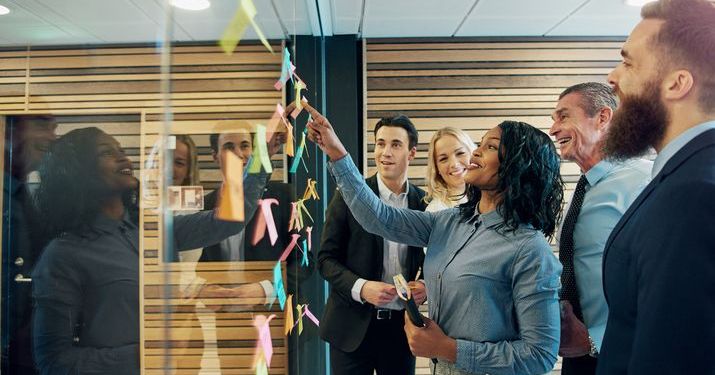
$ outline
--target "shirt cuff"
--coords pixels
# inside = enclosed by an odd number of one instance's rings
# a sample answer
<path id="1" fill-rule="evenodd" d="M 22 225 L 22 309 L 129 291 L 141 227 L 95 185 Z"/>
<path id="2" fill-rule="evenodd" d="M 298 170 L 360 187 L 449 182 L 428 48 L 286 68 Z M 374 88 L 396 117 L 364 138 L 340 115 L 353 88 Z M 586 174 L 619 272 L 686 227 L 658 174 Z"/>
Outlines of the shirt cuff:
<path id="1" fill-rule="evenodd" d="M 264 291 L 265 295 L 265 304 L 269 305 L 273 303 L 274 302 L 276 297 L 274 288 L 271 282 L 267 280 L 263 280 L 258 284 L 260 284 Z"/>
<path id="2" fill-rule="evenodd" d="M 358 278 L 358 279 L 354 284 L 351 290 L 351 295 L 354 300 L 362 304 L 364 302 L 361 297 L 361 290 L 367 281 L 366 279 Z M 342 160 L 345 158 L 341 159 Z"/>
<path id="3" fill-rule="evenodd" d="M 347 154 L 339 160 L 329 162 L 328 166 L 333 176 L 338 177 L 347 174 L 351 173 L 351 166 L 354 166 L 354 164 L 350 155 L 351 154 Z"/>

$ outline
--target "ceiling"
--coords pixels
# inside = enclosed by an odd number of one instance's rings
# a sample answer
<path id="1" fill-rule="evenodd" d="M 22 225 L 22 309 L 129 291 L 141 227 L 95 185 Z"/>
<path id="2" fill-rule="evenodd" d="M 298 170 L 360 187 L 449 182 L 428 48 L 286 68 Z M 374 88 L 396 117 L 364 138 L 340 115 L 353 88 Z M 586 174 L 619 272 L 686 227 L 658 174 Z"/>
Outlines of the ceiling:
<path id="1" fill-rule="evenodd" d="M 626 36 L 639 19 L 639 8 L 625 5 L 622 0 L 254 0 L 258 13 L 256 17 L 258 24 L 269 39 L 283 39 L 295 35 L 327 35 L 356 34 L 366 38 L 392 37 L 534 36 Z M 159 40 L 164 29 L 164 0 L 0 0 L 0 4 L 9 8 L 11 13 L 0 17 L 0 46 L 101 44 L 114 43 L 144 43 Z M 203 41 L 220 39 L 222 32 L 236 11 L 238 0 L 211 0 L 211 7 L 202 11 L 173 10 L 173 41 Z M 249 27 L 244 39 L 256 39 L 256 33 Z"/>

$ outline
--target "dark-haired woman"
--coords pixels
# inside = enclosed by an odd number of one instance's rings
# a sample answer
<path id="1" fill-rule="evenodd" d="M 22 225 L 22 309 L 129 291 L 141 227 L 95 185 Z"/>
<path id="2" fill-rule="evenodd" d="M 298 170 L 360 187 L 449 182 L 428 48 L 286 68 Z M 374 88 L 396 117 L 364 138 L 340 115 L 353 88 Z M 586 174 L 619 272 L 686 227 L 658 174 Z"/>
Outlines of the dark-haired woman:
<path id="1" fill-rule="evenodd" d="M 37 194 L 38 206 L 56 237 L 47 247 L 33 274 L 33 293 L 35 300 L 34 327 L 34 357 L 41 374 L 139 374 L 139 236 L 136 196 L 138 182 L 134 177 L 131 163 L 118 141 L 96 128 L 73 130 L 60 138 L 50 149 L 40 169 L 41 182 Z M 218 221 L 210 210 L 174 218 L 174 241 L 177 250 L 196 248 L 215 243 L 241 230 L 243 223 Z M 266 174 L 248 176 L 244 184 L 247 213 L 251 213 L 267 179 Z"/>
<path id="2" fill-rule="evenodd" d="M 525 123 L 507 121 L 488 131 L 473 154 L 464 179 L 469 186 L 469 201 L 458 207 L 433 213 L 393 208 L 382 203 L 372 194 L 326 118 L 307 105 L 312 117 L 309 135 L 331 159 L 331 171 L 352 214 L 366 230 L 392 241 L 429 248 L 424 265 L 431 319 L 425 328 L 417 328 L 406 319 L 405 328 L 411 349 L 416 356 L 438 358 L 435 374 L 542 374 L 550 371 L 556 361 L 559 342 L 559 309 L 557 293 L 561 268 L 545 237 L 553 234 L 562 199 L 563 185 L 559 172 L 559 159 L 552 142 L 546 134 Z"/>

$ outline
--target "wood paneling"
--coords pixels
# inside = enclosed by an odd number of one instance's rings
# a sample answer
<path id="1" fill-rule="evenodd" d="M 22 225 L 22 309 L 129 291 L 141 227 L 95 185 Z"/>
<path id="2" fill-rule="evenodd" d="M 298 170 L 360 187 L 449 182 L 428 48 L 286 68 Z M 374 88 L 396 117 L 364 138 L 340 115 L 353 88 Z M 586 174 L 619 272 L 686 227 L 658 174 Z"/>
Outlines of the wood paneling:
<path id="1" fill-rule="evenodd" d="M 430 41 L 425 39 L 413 40 L 369 40 L 365 42 L 366 65 L 366 158 L 365 163 L 367 174 L 375 173 L 374 162 L 370 161 L 374 143 L 372 129 L 379 118 L 396 113 L 409 115 L 420 132 L 418 154 L 409 173 L 415 183 L 423 187 L 427 146 L 434 131 L 444 126 L 454 126 L 466 130 L 476 142 L 489 129 L 508 119 L 529 122 L 547 133 L 551 124 L 550 115 L 562 90 L 573 84 L 589 81 L 605 82 L 609 71 L 620 59 L 620 41 L 578 41 L 532 40 L 506 40 L 477 42 L 468 40 Z M 565 180 L 572 189 L 580 171 L 574 164 L 565 162 L 561 170 Z"/>

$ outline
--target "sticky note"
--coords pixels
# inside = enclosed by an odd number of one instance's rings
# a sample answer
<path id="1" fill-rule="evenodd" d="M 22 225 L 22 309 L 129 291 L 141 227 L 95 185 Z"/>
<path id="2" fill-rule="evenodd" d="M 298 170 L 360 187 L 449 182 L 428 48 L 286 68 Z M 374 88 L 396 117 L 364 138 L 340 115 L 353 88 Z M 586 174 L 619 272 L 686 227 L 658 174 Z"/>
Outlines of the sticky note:
<path id="1" fill-rule="evenodd" d="M 220 191 L 218 208 L 216 211 L 216 217 L 222 220 L 229 221 L 244 221 L 244 206 L 243 183 L 243 163 L 232 151 L 226 151 L 222 153 L 223 163 L 222 162 L 224 180 Z"/>
<path id="2" fill-rule="evenodd" d="M 258 212 L 258 218 L 251 243 L 255 246 L 264 236 L 267 228 L 271 245 L 275 245 L 278 237 L 277 229 L 274 220 L 270 206 L 279 204 L 278 200 L 272 198 L 270 199 L 263 199 L 258 201 L 260 210 Z"/>
<path id="3" fill-rule="evenodd" d="M 292 294 L 289 294 L 286 301 L 286 309 L 284 310 L 285 314 L 284 334 L 287 335 L 291 333 L 294 325 L 294 321 L 292 303 Z"/>
<path id="4" fill-rule="evenodd" d="M 298 318 L 297 322 L 298 328 L 298 335 L 300 335 L 302 333 L 303 329 L 302 319 L 303 315 L 302 308 L 304 306 L 300 305 L 296 305 L 296 307 Z"/>
<path id="5" fill-rule="evenodd" d="M 281 309 L 282 311 L 285 307 L 286 297 L 285 289 L 283 283 L 281 268 L 281 263 L 277 262 L 275 266 L 273 271 L 274 281 L 274 289 L 279 301 Z"/>
<path id="6" fill-rule="evenodd" d="M 316 200 L 320 199 L 317 193 L 316 186 L 317 181 L 315 181 L 310 178 L 307 180 L 307 184 L 306 189 L 303 195 L 303 200 L 306 200 L 312 198 Z"/>
<path id="7" fill-rule="evenodd" d="M 286 247 L 279 259 L 279 261 L 286 261 L 290 253 L 294 248 L 297 244 L 297 240 L 300 238 L 300 234 L 292 234 L 292 238 L 290 242 Z"/>
<path id="8" fill-rule="evenodd" d="M 308 250 L 312 250 L 312 239 L 311 241 L 312 233 L 312 226 L 308 226 L 305 230 L 307 239 L 308 249 Z"/>
<path id="9" fill-rule="evenodd" d="M 298 166 L 301 158 L 305 149 L 306 141 L 306 134 L 307 133 L 303 132 L 301 138 L 301 140 L 296 152 L 289 171 L 291 174 L 295 174 L 297 171 Z"/>
<path id="10" fill-rule="evenodd" d="M 266 128 L 262 125 L 257 125 L 253 145 L 254 143 L 253 157 L 248 167 L 249 173 L 260 173 L 262 166 L 266 173 L 272 173 L 272 167 L 266 141 Z"/>
<path id="11" fill-rule="evenodd" d="M 291 56 L 289 50 L 285 47 L 283 53 L 283 58 L 281 70 L 281 75 L 278 81 L 274 84 L 274 88 L 279 91 L 283 88 L 288 79 L 292 79 L 294 72 L 296 68 L 291 62 Z"/>
<path id="12" fill-rule="evenodd" d="M 308 267 L 309 265 L 307 244 L 305 238 L 302 242 L 302 251 L 303 255 L 301 263 L 301 267 L 302 266 Z"/>
<path id="13" fill-rule="evenodd" d="M 256 33 L 264 46 L 273 54 L 274 52 L 265 37 L 259 26 L 255 22 L 255 18 L 257 11 L 252 0 L 239 0 L 239 6 L 234 16 L 225 30 L 218 44 L 226 54 L 231 55 L 237 45 L 240 41 L 248 25 L 252 25 Z"/>
<path id="14" fill-rule="evenodd" d="M 269 322 L 277 316 L 273 314 L 267 318 L 263 315 L 257 315 L 254 317 L 253 324 L 258 331 L 258 349 L 257 353 L 259 353 L 257 363 L 259 363 L 261 357 L 263 357 L 267 366 L 270 367 L 273 352 L 271 336 Z"/>
<path id="15" fill-rule="evenodd" d="M 319 321 L 314 315 L 308 308 L 308 305 L 304 305 L 304 314 L 317 326 L 319 326 Z"/>

